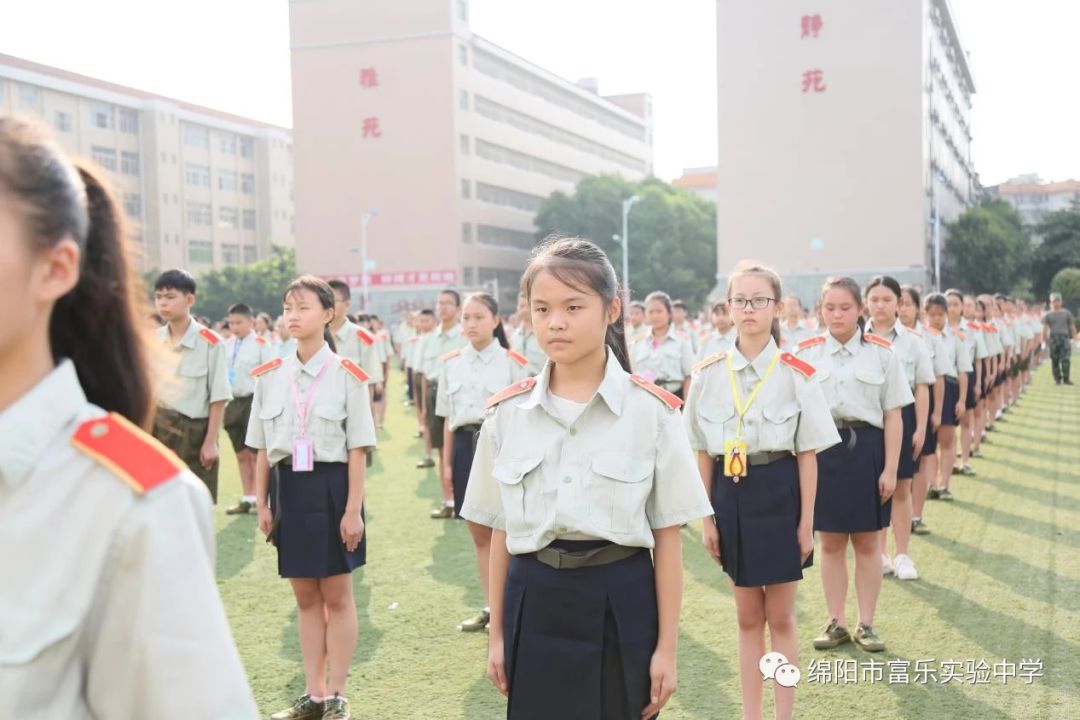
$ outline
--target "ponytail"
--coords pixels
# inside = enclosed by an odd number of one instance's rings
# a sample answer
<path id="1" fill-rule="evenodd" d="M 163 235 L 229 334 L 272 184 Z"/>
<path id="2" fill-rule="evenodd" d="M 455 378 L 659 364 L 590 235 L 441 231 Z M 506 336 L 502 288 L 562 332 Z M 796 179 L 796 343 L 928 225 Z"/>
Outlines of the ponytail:
<path id="1" fill-rule="evenodd" d="M 771 334 L 774 341 L 779 348 L 782 343 L 781 326 L 780 319 L 777 317 L 773 319 L 771 326 Z"/>
<path id="2" fill-rule="evenodd" d="M 496 341 L 505 349 L 509 349 L 510 345 L 506 335 L 502 321 L 500 320 L 495 327 L 493 335 Z"/>
<path id="3" fill-rule="evenodd" d="M 624 320 L 621 316 L 616 321 L 609 324 L 605 334 L 605 344 L 612 352 L 615 358 L 626 373 L 632 372 L 626 340 L 625 333 Z"/>
<path id="4" fill-rule="evenodd" d="M 864 309 L 863 295 L 860 286 L 853 278 L 845 276 L 830 276 L 823 284 L 821 295 L 822 302 L 825 295 L 829 290 L 836 289 L 842 289 L 848 291 L 852 297 L 859 310 L 857 321 L 857 328 L 860 339 L 860 343 L 865 343 L 865 329 L 866 319 L 863 313 Z"/>
<path id="5" fill-rule="evenodd" d="M 863 314 L 860 313 L 857 319 L 858 330 L 861 342 L 865 344 L 865 330 L 866 320 Z"/>
<path id="6" fill-rule="evenodd" d="M 324 340 L 328 345 L 332 352 L 336 353 L 336 343 L 332 332 L 328 323 L 324 328 Z"/>

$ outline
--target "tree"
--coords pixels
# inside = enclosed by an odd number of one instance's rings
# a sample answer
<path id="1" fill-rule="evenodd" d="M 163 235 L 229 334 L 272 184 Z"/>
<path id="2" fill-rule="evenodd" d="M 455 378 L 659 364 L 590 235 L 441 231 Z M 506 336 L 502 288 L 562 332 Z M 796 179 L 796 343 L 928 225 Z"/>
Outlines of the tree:
<path id="1" fill-rule="evenodd" d="M 968 209 L 953 222 L 946 225 L 947 239 L 942 251 L 942 273 L 945 286 L 956 287 L 975 292 L 1008 292 L 1023 286 L 1030 266 L 1032 253 L 1030 239 L 1019 215 L 1008 202 L 993 198 Z"/>
<path id="2" fill-rule="evenodd" d="M 1033 264 L 1033 290 L 1038 298 L 1045 298 L 1056 274 L 1064 268 L 1080 268 L 1080 201 L 1074 200 L 1070 208 L 1057 211 L 1047 216 L 1043 222 L 1037 226 L 1036 231 L 1043 241 L 1035 250 Z"/>
<path id="3" fill-rule="evenodd" d="M 1053 278 L 1050 288 L 1051 292 L 1056 292 L 1061 294 L 1064 308 L 1071 310 L 1075 314 L 1080 313 L 1080 267 L 1072 267 L 1060 270 Z"/>
<path id="4" fill-rule="evenodd" d="M 246 265 L 235 265 L 207 272 L 197 279 L 197 297 L 194 313 L 216 320 L 224 317 L 230 305 L 240 302 L 248 303 L 256 312 L 265 311 L 276 317 L 280 312 L 282 304 L 281 294 L 290 281 L 296 277 L 295 250 L 275 247 L 271 255 L 257 262 Z"/>
<path id="5" fill-rule="evenodd" d="M 594 242 L 607 252 L 617 272 L 621 273 L 622 254 L 621 241 L 612 238 L 622 233 L 622 201 L 635 194 L 640 198 L 629 214 L 629 271 L 632 296 L 640 300 L 650 291 L 660 289 L 693 305 L 700 305 L 715 284 L 716 250 L 715 207 L 701 197 L 652 177 L 636 183 L 610 174 L 586 177 L 578 185 L 573 195 L 556 192 L 542 203 L 535 220 L 539 239 L 553 233 L 585 237 Z"/>

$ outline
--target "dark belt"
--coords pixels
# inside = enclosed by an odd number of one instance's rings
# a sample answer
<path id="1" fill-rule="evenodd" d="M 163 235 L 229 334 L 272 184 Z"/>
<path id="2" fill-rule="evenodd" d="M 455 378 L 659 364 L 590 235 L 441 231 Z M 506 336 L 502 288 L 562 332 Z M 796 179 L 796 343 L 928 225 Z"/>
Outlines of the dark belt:
<path id="1" fill-rule="evenodd" d="M 482 424 L 466 424 L 468 425 L 463 425 L 456 428 L 455 432 L 465 432 L 476 433 L 480 431 Z"/>
<path id="2" fill-rule="evenodd" d="M 853 421 L 844 420 L 835 422 L 838 430 L 848 429 L 851 431 L 846 445 L 849 451 L 854 449 L 857 443 L 857 436 L 856 429 L 862 429 L 876 427 L 869 423 L 862 421 Z"/>
<path id="3" fill-rule="evenodd" d="M 555 569 L 574 569 L 598 566 L 609 564 L 631 557 L 646 550 L 641 547 L 631 547 L 614 544 L 609 544 L 598 548 L 582 551 L 570 551 L 549 546 L 532 553 L 525 554 Z"/>
<path id="4" fill-rule="evenodd" d="M 747 461 L 749 466 L 763 466 L 785 458 L 792 457 L 791 452 L 781 451 L 771 451 L 767 452 L 760 452 L 747 455 Z M 713 457 L 716 462 L 723 463 L 724 458 L 722 455 Z"/>
<path id="5" fill-rule="evenodd" d="M 949 376 L 945 376 L 944 378 L 946 383 L 955 384 L 953 385 L 958 385 L 959 381 L 959 378 L 954 378 Z"/>

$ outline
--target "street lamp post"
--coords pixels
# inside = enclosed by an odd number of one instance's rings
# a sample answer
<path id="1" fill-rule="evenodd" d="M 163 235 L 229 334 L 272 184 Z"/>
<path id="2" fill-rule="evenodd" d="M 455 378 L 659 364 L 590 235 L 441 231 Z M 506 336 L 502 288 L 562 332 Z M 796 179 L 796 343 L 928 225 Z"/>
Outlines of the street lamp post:
<path id="1" fill-rule="evenodd" d="M 624 313 L 627 309 L 630 301 L 630 294 L 628 272 L 628 218 L 631 207 L 641 199 L 636 195 L 627 198 L 622 201 L 622 232 L 621 236 L 622 250 L 622 281 L 624 288 Z"/>
<path id="2" fill-rule="evenodd" d="M 940 215 L 940 207 L 938 197 L 938 182 L 944 180 L 943 174 L 936 171 L 933 176 L 932 183 L 933 227 L 934 265 L 934 286 L 936 291 L 940 292 L 941 288 L 941 238 Z"/>
<path id="3" fill-rule="evenodd" d="M 367 227 L 370 220 L 378 215 L 378 210 L 370 209 L 363 213 L 361 220 L 361 242 L 362 278 L 362 289 L 363 309 L 365 313 L 369 312 L 369 274 L 367 244 Z"/>

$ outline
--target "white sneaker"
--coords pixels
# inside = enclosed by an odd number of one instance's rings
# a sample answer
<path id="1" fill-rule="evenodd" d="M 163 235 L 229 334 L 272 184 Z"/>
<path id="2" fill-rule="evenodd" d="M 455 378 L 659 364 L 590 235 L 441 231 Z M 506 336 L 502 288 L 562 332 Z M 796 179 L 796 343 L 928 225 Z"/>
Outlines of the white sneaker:
<path id="1" fill-rule="evenodd" d="M 917 580 L 919 576 L 914 563 L 908 555 L 900 554 L 895 557 L 895 574 L 898 580 Z"/>
<path id="2" fill-rule="evenodd" d="M 894 573 L 892 562 L 889 557 L 886 553 L 882 553 L 882 575 L 885 576 Z"/>

